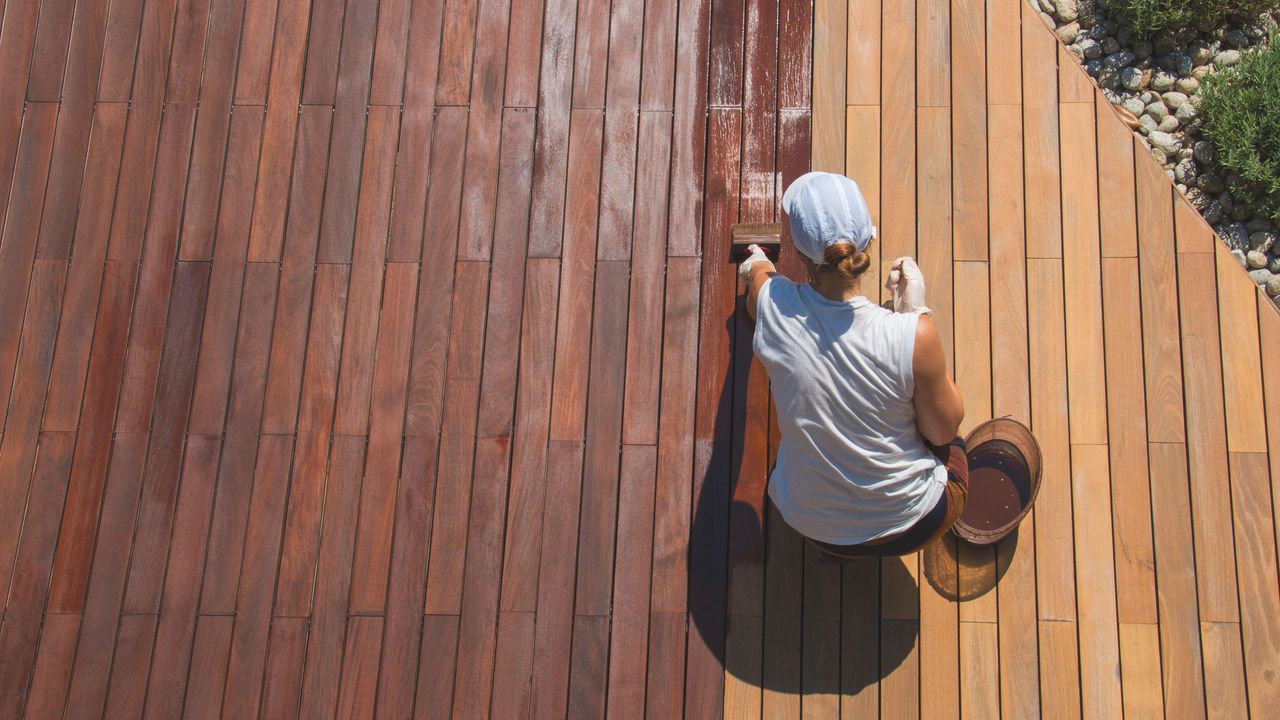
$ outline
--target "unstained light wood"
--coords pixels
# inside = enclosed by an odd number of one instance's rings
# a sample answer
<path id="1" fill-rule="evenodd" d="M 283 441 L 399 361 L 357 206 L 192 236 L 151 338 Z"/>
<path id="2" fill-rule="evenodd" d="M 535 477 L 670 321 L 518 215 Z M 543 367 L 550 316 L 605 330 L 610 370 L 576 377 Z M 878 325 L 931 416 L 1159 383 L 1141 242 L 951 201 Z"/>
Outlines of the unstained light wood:
<path id="1" fill-rule="evenodd" d="M 648 0 L 121 1 L 0 2 L 0 715 L 17 717 L 564 716 L 826 718 L 1264 716 L 1278 703 L 1277 490 L 1280 317 L 1030 4 L 1021 0 Z M 1015 535 L 988 549 L 946 538 L 924 553 L 826 564 L 767 500 L 781 429 L 726 241 L 735 221 L 780 221 L 786 185 L 814 168 L 856 178 L 879 230 L 860 292 L 879 303 L 891 260 L 915 256 L 967 411 L 962 431 L 998 415 L 1028 423 L 1042 451 L 1041 494 Z M 940 557 L 995 577 L 978 590 L 937 564 Z M 802 282 L 805 265 L 785 238 L 779 267 Z"/>

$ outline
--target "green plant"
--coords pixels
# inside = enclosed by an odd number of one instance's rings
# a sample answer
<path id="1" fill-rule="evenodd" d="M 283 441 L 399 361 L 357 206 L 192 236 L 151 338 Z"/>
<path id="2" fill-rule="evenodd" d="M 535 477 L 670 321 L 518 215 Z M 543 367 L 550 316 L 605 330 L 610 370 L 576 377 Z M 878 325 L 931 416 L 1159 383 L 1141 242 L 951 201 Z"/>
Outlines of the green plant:
<path id="1" fill-rule="evenodd" d="M 1109 5 L 1119 18 L 1138 39 L 1146 39 L 1161 32 L 1179 32 L 1197 25 L 1201 22 L 1218 23 L 1228 16 L 1256 17 L 1264 12 L 1280 9 L 1280 0 L 1111 0 Z"/>
<path id="2" fill-rule="evenodd" d="M 1112 4 L 1118 16 L 1136 37 L 1144 40 L 1155 34 L 1168 30 L 1182 29 L 1191 26 L 1196 20 L 1191 6 L 1195 0 L 1118 0 Z"/>
<path id="3" fill-rule="evenodd" d="M 1245 54 L 1238 65 L 1209 76 L 1201 90 L 1204 131 L 1216 144 L 1218 164 L 1239 177 L 1232 182 L 1232 194 L 1274 220 L 1280 221 L 1280 33 L 1273 33 L 1267 46 Z"/>

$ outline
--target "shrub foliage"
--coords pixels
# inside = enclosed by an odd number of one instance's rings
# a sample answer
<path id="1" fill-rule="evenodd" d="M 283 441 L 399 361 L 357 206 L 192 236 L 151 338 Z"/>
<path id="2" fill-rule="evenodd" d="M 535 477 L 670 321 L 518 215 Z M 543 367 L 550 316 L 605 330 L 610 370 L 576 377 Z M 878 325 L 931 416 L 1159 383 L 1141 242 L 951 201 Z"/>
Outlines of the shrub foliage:
<path id="1" fill-rule="evenodd" d="M 1233 194 L 1276 221 L 1280 221 L 1280 33 L 1273 33 L 1267 46 L 1246 54 L 1238 65 L 1210 76 L 1201 90 L 1204 130 L 1217 147 L 1217 162 L 1234 175 L 1231 185 Z"/>
<path id="2" fill-rule="evenodd" d="M 1178 32 L 1205 23 L 1216 25 L 1229 15 L 1256 17 L 1264 12 L 1280 9 L 1280 0 L 1111 0 L 1109 5 L 1135 36 L 1141 39 L 1163 32 Z"/>

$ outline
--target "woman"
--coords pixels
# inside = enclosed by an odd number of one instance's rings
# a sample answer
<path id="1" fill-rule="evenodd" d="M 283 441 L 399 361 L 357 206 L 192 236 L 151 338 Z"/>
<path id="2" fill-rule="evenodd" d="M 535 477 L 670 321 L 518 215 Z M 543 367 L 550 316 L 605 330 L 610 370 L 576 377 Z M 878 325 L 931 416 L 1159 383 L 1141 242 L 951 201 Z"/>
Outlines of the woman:
<path id="1" fill-rule="evenodd" d="M 910 257 L 894 261 L 886 286 L 894 296 L 894 312 L 863 297 L 860 281 L 871 262 L 866 250 L 876 232 L 855 181 L 841 175 L 813 172 L 798 178 L 785 192 L 783 202 L 795 246 L 807 264 L 808 282 L 796 283 L 779 274 L 757 245 L 739 268 L 748 288 L 747 309 L 757 322 L 752 347 L 768 372 L 782 439 L 768 494 L 786 522 L 826 553 L 841 558 L 912 553 L 948 530 L 961 513 L 968 488 L 964 443 L 955 436 L 964 413 L 963 401 L 949 374 L 939 334 L 925 302 L 923 275 Z"/>

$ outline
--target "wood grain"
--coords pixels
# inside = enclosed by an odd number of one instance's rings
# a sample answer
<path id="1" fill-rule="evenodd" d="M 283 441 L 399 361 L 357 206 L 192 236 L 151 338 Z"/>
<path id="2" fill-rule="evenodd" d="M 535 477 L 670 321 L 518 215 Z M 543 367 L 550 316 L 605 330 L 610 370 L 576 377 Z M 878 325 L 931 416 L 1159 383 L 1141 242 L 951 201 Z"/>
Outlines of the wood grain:
<path id="1" fill-rule="evenodd" d="M 846 56 L 844 77 L 845 85 L 845 103 L 850 106 L 876 106 L 880 105 L 881 49 L 881 24 L 882 0 L 856 0 L 849 4 L 847 12 L 847 38 L 842 44 Z M 827 72 L 839 73 L 837 69 L 818 74 L 826 83 L 830 80 L 823 75 Z M 822 6 L 823 12 L 830 12 L 829 6 Z M 851 142 L 855 135 L 845 135 Z"/>
<path id="2" fill-rule="evenodd" d="M 812 156 L 815 170 L 839 172 L 843 169 L 845 140 L 844 109 L 848 101 L 846 95 L 846 62 L 816 62 L 813 66 L 812 108 L 813 118 Z M 823 0 L 814 4 L 813 54 L 815 58 L 840 58 L 846 55 L 848 7 L 833 0 Z"/>
<path id="3" fill-rule="evenodd" d="M 987 3 L 985 36 L 986 42 L 986 77 L 988 106 L 1001 105 L 1019 105 L 1022 101 L 1022 42 L 1014 42 L 1013 38 L 1020 38 L 1023 13 L 1027 8 L 1026 4 L 1013 0 L 995 0 Z"/>
<path id="4" fill-rule="evenodd" d="M 1269 487 L 1267 456 L 1263 453 L 1242 453 L 1232 452 L 1230 458 L 1234 524 L 1237 538 L 1237 562 L 1249 569 L 1239 575 L 1241 626 L 1249 707 L 1251 715 L 1264 714 L 1280 700 L 1280 683 L 1268 669 L 1275 667 L 1280 649 L 1280 634 L 1273 620 L 1280 612 L 1280 598 L 1274 590 L 1278 584 L 1274 519 L 1268 508 Z"/>
<path id="5" fill-rule="evenodd" d="M 291 217 L 283 248 L 284 256 L 280 263 L 280 300 L 276 307 L 262 428 L 265 433 L 292 433 L 296 427 L 304 367 L 298 360 L 305 352 L 317 270 L 315 264 L 320 202 L 324 187 L 320 179 L 324 166 L 322 148 L 326 146 L 330 132 L 331 114 L 327 109 L 307 105 L 299 114 L 299 161 L 296 167 L 300 181 L 291 187 Z M 249 254 L 251 262 L 272 261 L 275 256 L 257 249 L 251 232 Z"/>
<path id="6" fill-rule="evenodd" d="M 1262 374 L 1259 328 L 1256 310 L 1257 286 L 1243 273 L 1232 255 L 1222 243 L 1215 243 L 1215 264 L 1217 268 L 1217 301 L 1222 358 L 1223 397 L 1228 450 L 1233 453 L 1265 453 L 1267 448 L 1266 422 L 1263 405 L 1263 395 L 1257 392 L 1258 379 Z"/>
<path id="7" fill-rule="evenodd" d="M 42 633 L 41 623 L 57 534 L 57 522 L 67 490 L 74 439 L 69 433 L 43 433 L 41 439 L 39 454 L 35 462 L 31 493 L 27 502 L 27 521 L 14 561 L 13 581 L 7 589 L 4 619 L 0 627 L 0 647 L 4 660 L 0 665 L 0 708 L 14 717 L 21 716 L 28 699 L 28 682 L 36 663 L 38 646 Z"/>
<path id="8" fill-rule="evenodd" d="M 188 200 L 183 210 L 183 230 L 179 255 L 184 260 L 211 259 L 220 194 L 219 180 L 226 173 L 237 191 L 252 196 L 256 183 L 258 147 L 238 148 L 237 166 L 229 169 L 225 164 L 228 147 L 228 133 L 231 123 L 238 43 L 243 20 L 262 22 L 261 12 L 246 13 L 243 2 L 218 3 L 210 8 L 205 75 L 182 73 L 186 84 L 181 93 L 192 101 L 199 99 L 201 106 L 197 116 L 188 179 Z M 251 209 L 238 205 L 233 211 L 245 217 L 235 217 L 247 233 Z M 274 13 L 274 3 L 254 3 L 255 8 L 267 4 Z M 261 111 L 257 114 L 259 139 L 261 132 Z M 171 89 L 177 78 L 170 78 Z"/>
<path id="9" fill-rule="evenodd" d="M 111 304 L 103 292 L 106 274 L 104 263 L 120 164 L 127 107 L 120 104 L 102 104 L 94 114 L 94 123 L 85 173 L 94 181 L 81 202 L 81 215 L 76 224 L 75 253 L 68 270 L 67 285 L 51 374 L 51 383 L 42 421 L 44 430 L 75 430 L 79 421 L 99 306 Z"/>
<path id="10" fill-rule="evenodd" d="M 300 714 L 313 716 L 333 714 L 338 699 L 344 658 L 345 639 L 348 629 L 348 614 L 361 475 L 365 448 L 364 438 L 336 435 L 330 447 L 322 526 L 314 573 L 314 586 L 309 605 L 301 606 L 302 614 L 310 615 L 307 642 L 308 650 L 302 670 Z M 285 610 L 277 597 L 276 615 L 282 615 Z"/>
<path id="11" fill-rule="evenodd" d="M 1201 626 L 1204 646 L 1205 689 L 1209 716 L 1243 716 L 1248 712 L 1239 623 L 1223 622 L 1202 622 Z"/>
<path id="12" fill-rule="evenodd" d="M 88 168 L 86 155 L 93 123 L 95 92 L 102 55 L 108 4 L 100 0 L 77 5 L 65 50 L 65 71 L 58 61 L 40 61 L 41 41 L 50 25 L 48 17 L 38 26 L 33 70 L 28 87 L 27 102 L 46 100 L 60 103 L 60 115 L 53 148 L 44 217 L 39 229 L 38 252 L 39 257 L 68 259 L 83 189 L 93 183 L 83 184 Z"/>
<path id="13" fill-rule="evenodd" d="M 22 328 L 22 319 L 36 251 L 35 243 L 44 202 L 57 108 L 53 103 L 30 104 L 25 114 L 17 162 L 13 176 L 15 189 L 11 211 L 6 217 L 0 237 L 0 278 L 4 281 L 0 293 L 0 391 L 0 396 L 7 411 L 14 380 L 13 375 Z"/>
<path id="14" fill-rule="evenodd" d="M 953 234 L 954 255 L 957 260 L 988 260 L 988 133 L 986 53 L 987 49 L 985 3 L 974 0 L 954 0 L 951 4 L 951 63 L 952 131 L 953 203 L 954 207 Z"/>
<path id="15" fill-rule="evenodd" d="M 462 152 L 465 147 L 465 136 L 459 137 L 456 124 L 444 124 L 436 134 L 435 113 L 435 78 L 439 60 L 438 48 L 441 41 L 442 1 L 415 5 L 411 11 L 406 61 L 404 41 L 386 50 L 381 42 L 376 45 L 374 63 L 375 76 L 370 93 L 371 101 L 398 99 L 403 93 L 403 112 L 401 116 L 388 259 L 394 262 L 413 262 L 420 258 L 424 242 L 425 214 L 429 202 L 435 205 L 461 190 Z M 380 24 L 379 32 L 395 33 L 394 23 Z M 391 71 L 394 67 L 407 65 L 401 75 Z M 437 191 L 428 195 L 429 185 L 434 185 Z M 442 229 L 432 224 L 432 232 Z M 451 218 L 456 223 L 456 211 Z"/>
<path id="16" fill-rule="evenodd" d="M 1137 221 L 1136 204 L 1137 186 L 1135 177 L 1134 146 L 1135 138 L 1104 98 L 1097 98 L 1095 102 L 1098 182 L 1100 232 L 1101 253 L 1103 257 L 1132 257 L 1137 255 Z M 1166 181 L 1162 178 L 1160 183 L 1163 187 Z"/>
<path id="17" fill-rule="evenodd" d="M 402 460 L 401 481 L 397 487 L 395 531 L 393 539 L 384 628 L 375 712 L 390 713 L 408 713 L 413 705 L 424 622 L 421 612 L 426 579 L 425 557 L 430 534 L 431 511 L 434 498 L 436 476 L 434 462 L 437 449 L 435 439 L 409 438 L 405 443 Z"/>
<path id="18" fill-rule="evenodd" d="M 1027 258 L 1057 258 L 1062 256 L 1062 221 L 1060 179 L 1057 56 L 1057 41 L 1046 29 L 1036 10 L 1029 3 L 1022 3 L 1022 27 L 1023 133 L 1027 244 Z"/>
<path id="19" fill-rule="evenodd" d="M 548 4 L 541 43 L 541 80 L 537 80 L 538 59 L 529 54 L 536 50 L 537 40 L 515 45 L 526 49 L 527 58 L 518 63 L 527 67 L 513 78 L 516 82 L 508 88 L 507 105 L 519 104 L 539 107 L 536 134 L 530 245 L 530 256 L 560 256 L 568 208 L 566 189 L 572 167 L 575 174 L 586 167 L 569 159 L 573 149 L 571 109 L 574 105 L 574 64 L 569 55 L 575 51 L 575 5 L 563 0 Z M 523 33 L 540 26 L 537 20 L 521 23 Z M 527 87 L 529 78 L 533 78 L 533 87 Z M 600 37 L 604 33 L 595 33 L 592 37 Z M 582 12 L 590 12 L 584 5 Z M 599 65 L 605 65 L 601 56 Z"/>
<path id="20" fill-rule="evenodd" d="M 1137 187 L 1139 262 L 1148 437 L 1151 442 L 1181 443 L 1185 438 L 1185 413 L 1182 388 L 1182 367 L 1177 294 L 1178 290 L 1172 203 L 1173 195 L 1161 168 L 1150 155 L 1135 147 L 1135 172 Z"/>
<path id="21" fill-rule="evenodd" d="M 190 664 L 196 626 L 196 614 L 207 540 L 220 441 L 216 437 L 192 436 L 187 445 L 181 488 L 175 512 L 175 527 L 169 550 L 169 570 L 165 576 L 159 619 L 156 630 L 155 648 L 146 682 L 149 688 L 143 708 L 144 716 L 171 716 L 181 713 L 187 688 L 187 672 Z"/>
<path id="22" fill-rule="evenodd" d="M 1179 301 L 1182 329 L 1183 386 L 1186 405 L 1188 462 L 1195 538 L 1197 583 L 1201 622 L 1239 622 L 1239 614 L 1234 543 L 1231 519 L 1226 428 L 1221 390 L 1223 378 L 1217 314 L 1196 311 L 1215 302 L 1215 274 L 1212 256 L 1207 255 L 1180 255 L 1178 259 Z M 1216 649 L 1225 652 L 1229 646 L 1220 644 Z"/>
<path id="23" fill-rule="evenodd" d="M 1130 716 L 1160 716 L 1165 714 L 1161 688 L 1158 627 L 1152 624 L 1131 624 L 1122 622 L 1119 626 L 1119 635 L 1123 689 L 1123 711 Z"/>
<path id="24" fill-rule="evenodd" d="M 1064 103 L 1060 110 L 1062 153 L 1063 290 L 1066 298 L 1066 339 L 1071 443 L 1103 443 L 1107 441 L 1105 363 L 1104 359 L 1099 231 L 1099 201 L 1097 177 L 1094 111 L 1092 106 Z"/>
<path id="25" fill-rule="evenodd" d="M 255 463 L 260 447 L 259 429 L 261 424 L 272 318 L 272 312 L 247 313 L 237 332 L 236 353 L 226 428 L 222 445 L 222 456 L 213 507 L 200 608 L 203 613 L 234 611 L 235 593 L 244 555 L 245 533 L 251 500 Z M 268 263 L 251 263 L 246 270 L 246 288 L 243 302 L 251 307 L 267 309 L 275 307 L 278 267 Z"/>
<path id="26" fill-rule="evenodd" d="M 0 526 L 0 716 L 506 716 L 787 717 L 1263 716 L 1276 704 L 1278 415 L 1265 398 L 1279 384 L 1280 319 L 1027 2 L 962 0 L 653 0 L 643 3 L 512 0 L 149 0 L 0 2 Z M 825 565 L 764 498 L 783 439 L 724 238 L 735 221 L 781 220 L 780 193 L 809 169 L 847 173 L 858 181 L 881 233 L 861 287 L 878 301 L 886 263 L 918 255 L 967 410 L 963 430 L 1006 414 L 1033 427 L 1043 463 L 1039 501 L 1015 534 L 989 550 L 942 541 L 963 564 L 995 566 L 997 586 L 961 603 L 928 554 Z M 780 269 L 802 281 L 803 262 L 785 241 Z"/>
<path id="27" fill-rule="evenodd" d="M 1153 538 L 1156 561 L 1162 677 L 1165 706 L 1185 708 L 1189 714 L 1204 716 L 1206 703 L 1200 627 L 1198 619 L 1191 505 L 1189 491 L 1186 448 L 1180 444 L 1151 442 L 1150 447 L 1153 516 L 1163 520 L 1153 524 Z"/>
<path id="28" fill-rule="evenodd" d="M 1059 97 L 1061 105 L 1074 104 L 1090 104 L 1095 102 L 1095 86 L 1077 58 L 1066 50 L 1065 46 L 1057 43 L 1057 56 Z"/>
<path id="29" fill-rule="evenodd" d="M 1076 618 L 1074 564 L 1065 562 L 1065 557 L 1074 557 L 1074 540 L 1071 509 L 1066 358 L 1061 266 L 1057 260 L 1029 259 L 1027 264 L 1031 355 L 1030 367 L 1032 426 L 1042 454 L 1042 482 L 1036 505 L 1035 540 L 1038 617 L 1043 620 L 1072 622 Z"/>
<path id="30" fill-rule="evenodd" d="M 1141 349 L 1131 338 L 1142 337 L 1141 308 L 1138 285 L 1139 271 L 1137 262 L 1129 258 L 1104 258 L 1102 262 L 1102 277 L 1106 351 L 1107 407 L 1111 477 L 1111 503 L 1115 544 L 1115 567 L 1118 621 L 1123 624 L 1157 623 L 1154 562 L 1152 544 L 1152 503 L 1147 451 L 1147 423 L 1143 396 L 1143 361 Z"/>
<path id="31" fill-rule="evenodd" d="M 1113 544 L 1109 510 L 1110 480 L 1107 452 L 1099 445 L 1073 445 L 1071 449 L 1072 473 L 1072 494 L 1076 543 L 1075 567 L 1076 575 L 1082 709 L 1087 714 L 1100 716 L 1121 713 L 1121 686 Z"/>
<path id="32" fill-rule="evenodd" d="M 401 469 L 401 449 L 411 346 L 415 295 L 418 287 L 418 265 L 406 263 L 388 263 L 381 307 L 370 397 L 367 459 L 361 491 L 358 532 L 354 563 L 351 608 L 356 612 L 383 612 L 386 606 L 398 480 Z"/>
<path id="33" fill-rule="evenodd" d="M 129 539 L 133 535 L 146 448 L 147 436 L 139 434 L 121 434 L 116 436 L 102 504 L 102 521 L 97 530 L 98 543 L 92 546 L 92 575 L 88 579 L 87 597 L 75 599 L 83 611 L 77 648 L 66 694 L 66 713 L 95 715 L 102 713 L 107 697 L 112 651 L 121 618 L 120 614 L 129 561 Z M 55 555 L 55 579 L 59 569 Z"/>
<path id="34" fill-rule="evenodd" d="M 301 31 L 307 25 L 312 3 L 308 0 L 282 0 L 276 14 L 276 40 L 272 46 L 267 91 L 271 101 L 268 105 L 263 133 L 263 149 L 259 158 L 258 171 L 259 182 L 255 191 L 254 211 L 251 223 L 250 257 L 256 261 L 279 259 L 285 235 L 286 200 L 289 196 L 291 175 L 299 171 L 301 163 L 294 163 L 295 141 L 300 138 L 298 103 L 304 96 L 303 76 L 304 60 L 308 51 L 308 34 Z M 332 0 L 320 0 L 315 3 L 317 15 L 334 6 Z M 312 146 L 298 156 L 327 154 Z M 306 182 L 315 182 L 315 176 L 299 175 Z M 246 100 L 240 94 L 242 85 L 237 85 L 237 100 Z M 318 220 L 320 206 L 317 202 L 313 216 Z M 327 136 L 319 147 L 329 147 Z M 311 57 L 318 63 L 322 62 L 318 54 Z M 322 32 L 310 37 L 324 37 Z M 332 113 L 325 113 L 326 121 Z"/>

